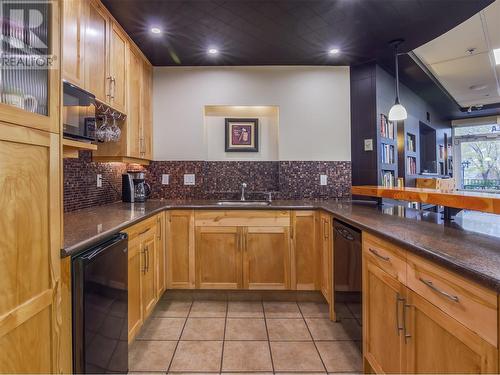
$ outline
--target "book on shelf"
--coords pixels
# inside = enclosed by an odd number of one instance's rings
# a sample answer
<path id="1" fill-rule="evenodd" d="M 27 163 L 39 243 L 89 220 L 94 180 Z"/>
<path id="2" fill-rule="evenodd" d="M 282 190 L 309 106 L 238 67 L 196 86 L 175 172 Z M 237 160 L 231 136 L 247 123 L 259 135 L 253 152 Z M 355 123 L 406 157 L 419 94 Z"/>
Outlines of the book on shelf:
<path id="1" fill-rule="evenodd" d="M 416 151 L 415 146 L 414 136 L 413 138 L 409 133 L 407 136 L 407 147 L 408 151 L 413 152 L 415 152 Z"/>
<path id="2" fill-rule="evenodd" d="M 394 179 L 395 181 L 394 175 L 392 171 L 382 171 L 382 186 L 387 187 L 394 187 L 395 183 Z"/>
<path id="3" fill-rule="evenodd" d="M 385 144 L 382 143 L 381 155 L 382 163 L 387 164 L 393 164 L 395 161 L 395 148 L 393 145 L 389 145 Z"/>
<path id="4" fill-rule="evenodd" d="M 381 136 L 384 138 L 391 139 L 395 139 L 394 122 L 388 120 L 387 115 L 386 117 L 383 113 L 381 116 L 381 124 L 380 128 Z"/>
<path id="5" fill-rule="evenodd" d="M 417 171 L 416 158 L 409 156 L 407 158 L 407 172 L 409 175 L 413 175 L 417 174 Z"/>
<path id="6" fill-rule="evenodd" d="M 439 145 L 439 157 L 440 159 L 444 159 L 445 158 L 444 151 L 444 145 Z"/>

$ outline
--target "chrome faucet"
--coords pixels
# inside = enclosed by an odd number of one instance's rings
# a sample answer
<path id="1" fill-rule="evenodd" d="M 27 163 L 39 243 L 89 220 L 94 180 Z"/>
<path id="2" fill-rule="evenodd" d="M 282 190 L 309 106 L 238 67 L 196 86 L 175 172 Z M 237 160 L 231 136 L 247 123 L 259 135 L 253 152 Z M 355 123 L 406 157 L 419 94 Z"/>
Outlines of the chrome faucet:
<path id="1" fill-rule="evenodd" d="M 245 198 L 245 190 L 247 186 L 247 184 L 246 183 L 242 183 L 241 186 L 241 196 L 240 200 L 243 201 L 247 200 Z"/>

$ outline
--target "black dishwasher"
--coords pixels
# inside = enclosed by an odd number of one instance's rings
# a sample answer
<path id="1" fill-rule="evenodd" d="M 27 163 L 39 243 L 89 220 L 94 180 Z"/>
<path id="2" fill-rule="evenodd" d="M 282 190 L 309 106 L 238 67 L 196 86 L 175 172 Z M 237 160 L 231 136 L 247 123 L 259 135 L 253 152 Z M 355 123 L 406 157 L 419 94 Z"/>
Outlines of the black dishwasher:
<path id="1" fill-rule="evenodd" d="M 346 223 L 334 219 L 334 266 L 335 292 L 361 292 L 361 234 L 360 230 Z"/>
<path id="2" fill-rule="evenodd" d="M 74 373 L 106 373 L 111 372 L 128 373 L 128 337 L 127 333 L 128 315 L 128 238 L 126 234 L 120 233 L 72 258 L 73 322 L 73 367 Z"/>

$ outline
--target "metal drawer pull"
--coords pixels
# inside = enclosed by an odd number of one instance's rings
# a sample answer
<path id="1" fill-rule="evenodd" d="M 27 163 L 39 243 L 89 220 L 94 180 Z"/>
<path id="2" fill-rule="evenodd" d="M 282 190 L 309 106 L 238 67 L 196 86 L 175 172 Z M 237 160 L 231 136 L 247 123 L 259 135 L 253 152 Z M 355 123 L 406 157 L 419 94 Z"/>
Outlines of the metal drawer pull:
<path id="1" fill-rule="evenodd" d="M 402 329 L 404 328 L 400 326 L 399 317 L 400 317 L 399 310 L 399 303 L 402 302 L 403 302 L 403 306 L 405 303 L 405 299 L 401 297 L 399 293 L 397 293 L 396 300 L 396 327 L 398 336 L 400 335 L 400 331 L 404 330 Z M 404 316 L 403 314 L 403 318 L 404 320 Z"/>
<path id="2" fill-rule="evenodd" d="M 459 297 L 454 295 L 452 295 L 442 290 L 441 290 L 434 285 L 432 281 L 428 280 L 425 280 L 421 278 L 419 278 L 419 280 L 431 289 L 436 292 L 444 296 L 453 301 L 458 303 L 459 301 Z"/>
<path id="3" fill-rule="evenodd" d="M 407 302 L 403 302 L 403 331 L 404 335 L 405 343 L 409 340 L 408 339 L 412 337 L 411 334 L 409 334 L 407 330 L 406 319 L 406 309 L 412 306 L 408 304 L 405 303 Z"/>
<path id="4" fill-rule="evenodd" d="M 383 260 L 388 262 L 389 260 L 390 262 L 390 257 L 380 255 L 377 251 L 371 248 L 369 248 L 369 251 L 375 255 L 377 257 Z"/>

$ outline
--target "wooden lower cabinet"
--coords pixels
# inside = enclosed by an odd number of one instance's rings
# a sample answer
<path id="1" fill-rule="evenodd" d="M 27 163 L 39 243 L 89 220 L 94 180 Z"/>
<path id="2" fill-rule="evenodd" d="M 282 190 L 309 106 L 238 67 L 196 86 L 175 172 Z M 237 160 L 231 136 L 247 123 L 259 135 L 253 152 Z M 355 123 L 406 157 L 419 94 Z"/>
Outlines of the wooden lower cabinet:
<path id="1" fill-rule="evenodd" d="M 464 319 L 463 315 L 449 314 L 445 308 L 454 297 L 450 294 L 445 294 L 433 284 L 434 289 L 429 292 L 413 291 L 408 283 L 413 276 L 411 263 L 405 268 L 401 267 L 410 255 L 405 256 L 406 251 L 402 249 L 398 251 L 395 246 L 371 235 L 364 235 L 363 244 L 363 352 L 366 372 L 371 371 L 378 373 L 412 373 L 417 374 L 440 373 L 498 373 L 498 347 L 487 341 L 489 337 L 481 337 L 485 330 L 472 331 L 457 319 Z M 465 303 L 460 311 L 467 311 L 470 307 L 466 300 L 459 298 L 453 302 L 458 306 Z M 498 322 L 487 323 L 492 331 L 498 331 Z M 472 285 L 466 285 L 459 290 L 474 289 Z M 453 281 L 459 276 L 452 276 Z M 441 298 L 435 300 L 434 296 Z"/>
<path id="2" fill-rule="evenodd" d="M 166 219 L 167 257 L 166 261 L 167 265 L 167 289 L 191 289 L 195 287 L 195 250 L 194 217 L 193 210 L 174 210 L 166 212 Z"/>
<path id="3" fill-rule="evenodd" d="M 157 227 L 156 228 L 156 245 L 155 249 L 156 269 L 156 293 L 158 300 L 166 289 L 166 254 L 165 219 L 165 213 L 163 212 L 156 216 Z"/>
<path id="4" fill-rule="evenodd" d="M 129 240 L 128 247 L 128 341 L 131 342 L 138 332 L 143 322 L 143 316 L 141 300 L 141 289 L 142 267 L 142 261 L 143 257 L 141 249 L 141 242 L 139 237 Z"/>
<path id="5" fill-rule="evenodd" d="M 318 214 L 314 211 L 294 211 L 291 215 L 292 262 L 291 263 L 292 270 L 291 271 L 291 288 L 295 290 L 317 290 L 319 286 L 318 271 L 319 258 L 316 245 L 317 239 L 316 231 L 317 227 L 316 221 Z"/>
<path id="6" fill-rule="evenodd" d="M 248 227 L 244 228 L 243 241 L 243 288 L 248 289 L 290 289 L 290 242 L 289 227 L 265 227 Z"/>
<path id="7" fill-rule="evenodd" d="M 196 288 L 207 289 L 234 289 L 241 288 L 242 284 L 242 260 L 241 247 L 242 243 L 241 228 L 235 227 L 196 227 Z"/>
<path id="8" fill-rule="evenodd" d="M 363 256 L 363 352 L 371 367 L 376 373 L 402 373 L 403 331 L 401 320 L 404 290 L 404 285 L 380 268 L 369 257 Z"/>
<path id="9" fill-rule="evenodd" d="M 142 262 L 141 271 L 142 269 L 141 291 L 142 297 L 141 295 L 143 314 L 144 320 L 148 317 L 152 311 L 157 301 L 156 280 L 156 266 L 157 262 L 156 241 L 155 235 L 156 237 L 155 227 L 152 227 L 145 232 L 142 236 L 141 246 Z"/>
<path id="10" fill-rule="evenodd" d="M 492 345 L 413 291 L 407 289 L 406 304 L 406 339 L 405 350 L 406 364 L 405 369 L 407 373 L 427 374 L 432 373 L 498 373 L 498 350 Z"/>
<path id="11" fill-rule="evenodd" d="M 333 297 L 333 243 L 332 238 L 333 234 L 332 219 L 331 215 L 322 212 L 320 216 L 319 243 L 321 262 L 321 277 L 320 288 L 323 295 L 328 303 L 332 303 Z"/>

